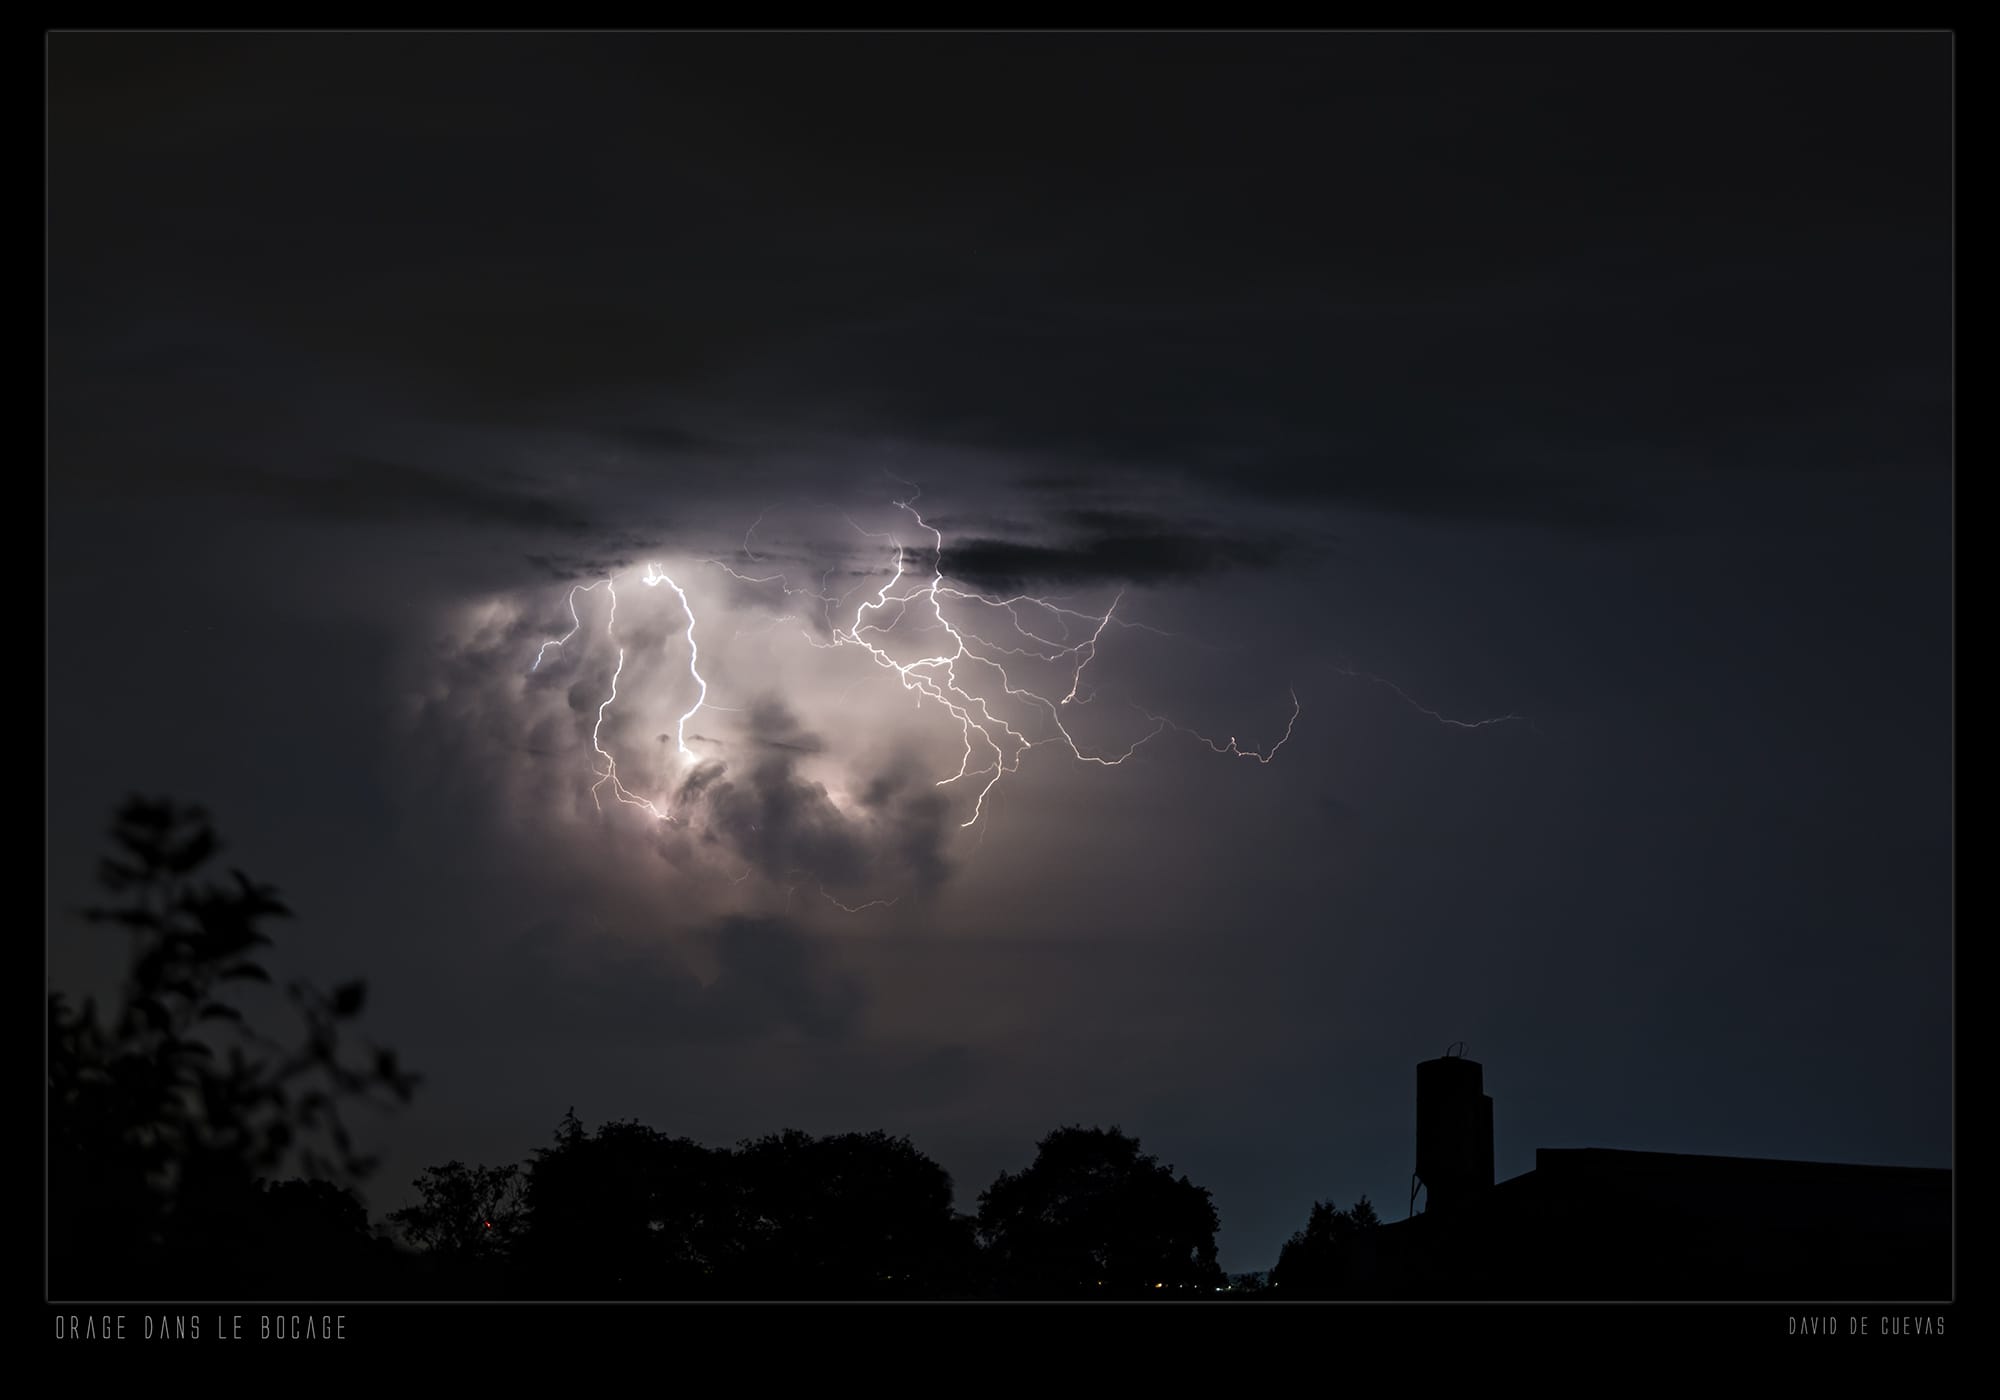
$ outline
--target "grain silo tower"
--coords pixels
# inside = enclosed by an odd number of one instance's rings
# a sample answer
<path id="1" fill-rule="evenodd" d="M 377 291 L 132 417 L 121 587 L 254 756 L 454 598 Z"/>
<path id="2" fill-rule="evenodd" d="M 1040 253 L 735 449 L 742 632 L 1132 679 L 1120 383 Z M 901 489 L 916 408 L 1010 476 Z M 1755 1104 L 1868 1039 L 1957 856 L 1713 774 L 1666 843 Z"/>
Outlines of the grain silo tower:
<path id="1" fill-rule="evenodd" d="M 1466 1057 L 1463 1041 L 1449 1048 L 1443 1057 L 1421 1062 L 1417 1067 L 1416 1169 L 1412 1180 L 1411 1209 L 1413 1214 L 1420 1190 L 1427 1210 L 1448 1209 L 1494 1185 L 1493 1102 L 1483 1091 L 1483 1066 Z"/>

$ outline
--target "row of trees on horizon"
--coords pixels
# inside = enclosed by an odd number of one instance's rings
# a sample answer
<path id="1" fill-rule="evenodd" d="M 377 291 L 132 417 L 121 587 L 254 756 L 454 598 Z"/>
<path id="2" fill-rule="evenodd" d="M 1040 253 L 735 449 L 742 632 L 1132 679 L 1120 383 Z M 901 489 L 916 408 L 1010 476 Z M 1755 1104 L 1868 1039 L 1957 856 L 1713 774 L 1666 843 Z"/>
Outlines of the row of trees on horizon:
<path id="1" fill-rule="evenodd" d="M 1208 1192 L 1143 1151 L 1137 1139 L 1113 1129 L 1064 1127 L 1045 1136 L 1028 1168 L 999 1176 L 980 1196 L 976 1215 L 956 1212 L 950 1175 L 906 1138 L 875 1132 L 814 1136 L 794 1129 L 718 1149 L 629 1121 L 604 1123 L 591 1133 L 571 1114 L 524 1166 L 482 1167 L 453 1162 L 429 1169 L 415 1182 L 420 1200 L 389 1217 L 403 1239 L 420 1251 L 425 1277 L 458 1296 L 537 1291 L 547 1297 L 755 1297 L 1128 1296 L 1216 1292 L 1227 1283 L 1216 1261 L 1217 1216 Z"/>
<path id="2" fill-rule="evenodd" d="M 133 962 L 115 1013 L 49 995 L 49 1282 L 54 1299 L 752 1298 L 1325 1296 L 1334 1290 L 1340 1252 L 1377 1218 L 1365 1197 L 1347 1212 L 1318 1203 L 1269 1276 L 1226 1278 L 1216 1262 L 1217 1214 L 1209 1193 L 1115 1128 L 1064 1126 L 1043 1137 L 1029 1166 L 997 1176 L 970 1215 L 955 1211 L 952 1178 L 908 1140 L 878 1131 L 821 1136 L 788 1130 L 719 1149 L 624 1120 L 588 1129 L 571 1113 L 522 1165 L 443 1163 L 422 1173 L 415 1202 L 373 1223 L 356 1189 L 377 1165 L 355 1149 L 341 1110 L 359 1101 L 407 1104 L 420 1083 L 385 1047 L 351 1045 L 366 986 L 286 988 L 301 1030 L 288 1041 L 252 1029 L 227 994 L 232 986 L 271 981 L 258 959 L 269 921 L 289 913 L 273 891 L 236 871 L 224 882 L 205 874 L 221 845 L 201 810 L 134 798 L 121 809 L 100 880 L 117 901 L 88 915 L 132 934 Z"/>

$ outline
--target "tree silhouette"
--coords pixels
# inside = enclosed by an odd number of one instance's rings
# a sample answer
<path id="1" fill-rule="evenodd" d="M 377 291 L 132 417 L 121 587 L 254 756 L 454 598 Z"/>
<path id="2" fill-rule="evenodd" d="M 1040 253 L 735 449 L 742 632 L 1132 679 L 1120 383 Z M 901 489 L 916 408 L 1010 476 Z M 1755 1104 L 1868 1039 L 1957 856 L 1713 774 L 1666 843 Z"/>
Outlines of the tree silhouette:
<path id="1" fill-rule="evenodd" d="M 978 1228 L 987 1250 L 987 1262 L 1001 1290 L 1026 1297 L 1151 1296 L 1197 1290 L 1207 1295 L 1223 1282 L 1214 1244 L 1219 1222 L 1208 1192 L 1141 1151 L 1139 1141 L 1118 1131 L 1073 1126 L 1058 1129 L 1040 1141 L 1035 1161 L 1021 1174 L 1002 1173 L 980 1197 Z"/>
<path id="2" fill-rule="evenodd" d="M 103 1018 L 91 999 L 76 1008 L 58 991 L 48 996 L 49 1277 L 54 1295 L 183 1297 L 230 1290 L 265 1273 L 273 1210 L 313 1198 L 324 1216 L 332 1199 L 259 1183 L 293 1155 L 308 1174 L 345 1185 L 366 1176 L 374 1163 L 356 1152 L 340 1112 L 345 1101 L 407 1102 L 417 1081 L 389 1050 L 376 1048 L 358 1065 L 345 1056 L 340 1033 L 362 1011 L 366 986 L 355 980 L 326 993 L 296 981 L 286 991 L 304 1026 L 295 1044 L 282 1044 L 252 1029 L 228 995 L 240 984 L 271 981 L 256 955 L 272 943 L 263 926 L 290 913 L 271 889 L 234 870 L 226 883 L 204 877 L 221 844 L 201 809 L 133 797 L 119 810 L 112 833 L 117 851 L 101 863 L 100 882 L 120 902 L 84 911 L 92 921 L 120 926 L 132 939 L 131 961 L 117 1010 Z"/>
<path id="3" fill-rule="evenodd" d="M 1271 1283 L 1275 1291 L 1292 1296 L 1323 1297 L 1337 1296 L 1345 1290 L 1347 1252 L 1357 1236 L 1381 1223 L 1371 1203 L 1365 1194 L 1348 1211 L 1340 1211 L 1330 1203 L 1314 1202 L 1305 1229 L 1294 1233 L 1281 1250 L 1280 1257 L 1272 1272 Z"/>
<path id="4" fill-rule="evenodd" d="M 553 1147 L 537 1150 L 529 1166 L 525 1193 L 526 1223 L 517 1254 L 538 1290 L 547 1296 L 571 1298 L 671 1298 L 713 1295 L 721 1281 L 733 1276 L 745 1242 L 738 1198 L 727 1151 L 661 1133 L 636 1122 L 610 1122 L 589 1135 L 571 1112 L 559 1124 Z"/>
<path id="5" fill-rule="evenodd" d="M 252 1217 L 257 1239 L 243 1254 L 233 1280 L 237 1289 L 254 1296 L 297 1298 L 365 1296 L 378 1291 L 395 1263 L 393 1247 L 372 1229 L 364 1202 L 351 1189 L 324 1179 L 295 1179 L 263 1183 Z"/>
<path id="6" fill-rule="evenodd" d="M 517 1253 L 525 1286 L 559 1297 L 641 1298 L 710 1297 L 816 1298 L 938 1295 L 963 1286 L 972 1271 L 973 1242 L 967 1222 L 953 1214 L 951 1178 L 905 1139 L 879 1132 L 823 1137 L 792 1130 L 745 1142 L 732 1152 L 669 1136 L 636 1122 L 610 1122 L 590 1134 L 571 1112 L 558 1127 L 554 1145 L 536 1152 L 525 1181 L 526 1216 Z"/>
<path id="7" fill-rule="evenodd" d="M 419 1202 L 390 1213 L 388 1219 L 418 1250 L 465 1260 L 501 1259 L 522 1227 L 525 1180 L 518 1166 L 485 1167 L 452 1160 L 441 1166 L 429 1167 L 412 1184 L 420 1194 Z"/>
<path id="8" fill-rule="evenodd" d="M 741 1144 L 733 1159 L 750 1237 L 742 1254 L 743 1284 L 754 1293 L 805 1298 L 937 1295 L 963 1286 L 971 1273 L 973 1243 L 967 1220 L 954 1214 L 950 1175 L 908 1141 L 879 1131 L 818 1137 L 792 1130 Z"/>
<path id="9" fill-rule="evenodd" d="M 878 1131 L 821 1137 L 787 1130 L 719 1150 L 627 1120 L 587 1131 L 572 1111 L 524 1168 L 444 1162 L 414 1182 L 419 1199 L 389 1217 L 421 1259 L 408 1276 L 353 1189 L 375 1166 L 352 1142 L 342 1112 L 357 1101 L 407 1102 L 417 1082 L 385 1048 L 357 1055 L 343 1039 L 367 1000 L 359 980 L 323 992 L 301 981 L 284 989 L 301 1027 L 282 1041 L 253 1026 L 234 994 L 272 981 L 259 958 L 273 944 L 266 927 L 289 912 L 272 889 L 235 870 L 222 880 L 208 873 L 221 844 L 201 809 L 133 798 L 120 809 L 100 878 L 111 900 L 85 914 L 130 936 L 131 962 L 114 1008 L 48 996 L 49 1250 L 53 1297 L 376 1297 L 414 1282 L 454 1296 L 812 1298 L 967 1296 L 991 1288 L 1019 1296 L 1151 1297 L 1219 1287 L 1212 1199 L 1116 1129 L 1060 1128 L 1043 1139 L 1026 1171 L 1001 1174 L 981 1197 L 977 1219 L 955 1214 L 950 1175 L 906 1139 Z M 1311 1239 L 1374 1222 L 1365 1200 L 1344 1215 L 1316 1206 Z M 295 1161 L 305 1177 L 272 1180 Z"/>

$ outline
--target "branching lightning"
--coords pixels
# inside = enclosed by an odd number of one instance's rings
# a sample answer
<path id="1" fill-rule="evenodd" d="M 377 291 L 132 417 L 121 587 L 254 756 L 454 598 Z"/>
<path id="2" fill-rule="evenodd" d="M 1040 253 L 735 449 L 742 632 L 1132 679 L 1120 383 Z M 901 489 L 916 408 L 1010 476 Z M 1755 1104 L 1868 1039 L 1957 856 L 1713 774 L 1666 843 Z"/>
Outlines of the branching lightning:
<path id="1" fill-rule="evenodd" d="M 1219 755 L 1269 764 L 1292 738 L 1303 710 L 1295 687 L 1290 691 L 1291 711 L 1281 735 L 1267 748 L 1245 747 L 1234 734 L 1222 741 L 1133 703 L 1148 726 L 1123 748 L 1088 748 L 1069 729 L 1064 716 L 1096 698 L 1084 679 L 1112 627 L 1171 637 L 1174 633 L 1120 616 L 1122 589 L 1101 615 L 1067 606 L 1069 599 L 1031 595 L 991 596 L 950 585 L 944 571 L 945 538 L 916 508 L 921 491 L 913 486 L 909 497 L 891 502 L 929 541 L 914 550 L 893 532 L 868 531 L 849 519 L 856 531 L 893 548 L 893 569 L 870 595 L 867 576 L 838 597 L 829 591 L 830 567 L 815 588 L 794 586 L 784 572 L 749 576 L 718 558 L 704 561 L 742 585 L 780 588 L 783 598 L 811 599 L 824 630 L 799 629 L 807 644 L 825 651 L 853 649 L 893 677 L 920 710 L 933 705 L 957 724 L 962 752 L 955 770 L 935 781 L 939 789 L 961 784 L 972 790 L 971 811 L 960 829 L 978 827 L 992 791 L 1032 750 L 1055 744 L 1081 764 L 1116 768 L 1164 733 L 1185 735 Z M 606 634 L 618 658 L 591 732 L 595 780 L 590 791 L 601 812 L 603 791 L 665 823 L 679 820 L 668 806 L 630 791 L 603 739 L 605 717 L 617 700 L 627 654 L 616 633 L 617 588 L 612 577 L 573 587 L 567 599 L 573 625 L 563 636 L 542 643 L 529 670 L 538 671 L 552 650 L 561 650 L 582 628 L 577 595 L 603 588 L 607 594 Z M 709 686 L 700 669 L 696 612 L 685 588 L 650 562 L 638 577 L 649 588 L 670 587 L 686 617 L 687 674 L 695 687 L 694 703 L 673 725 L 677 755 L 686 764 L 698 759 L 687 743 L 687 724 L 704 709 L 732 709 L 708 703 Z M 1519 719 L 1514 715 L 1475 721 L 1455 720 L 1419 704 L 1392 681 L 1342 666 L 1338 673 L 1386 686 L 1417 710 L 1447 726 L 1475 729 Z M 930 654 L 902 661 L 888 649 L 909 634 L 940 632 L 946 641 Z M 1067 678 L 1045 694 L 1014 674 L 1029 663 L 1054 667 Z M 844 903 L 813 878 L 821 896 L 849 914 L 895 904 L 895 898 Z M 998 618 L 1006 630 L 992 638 L 975 629 L 972 619 Z M 743 533 L 743 557 L 753 562 L 752 538 L 768 510 Z M 799 620 L 786 612 L 767 625 Z"/>
<path id="2" fill-rule="evenodd" d="M 1396 683 L 1382 676 L 1344 666 L 1335 666 L 1330 668 L 1337 674 L 1353 679 L 1365 680 L 1385 687 L 1416 711 L 1447 727 L 1474 730 L 1509 723 L 1529 723 L 1525 716 L 1513 713 L 1476 720 L 1454 719 L 1418 701 Z"/>
<path id="3" fill-rule="evenodd" d="M 544 642 L 537 655 L 531 671 L 538 670 L 549 649 L 563 647 L 581 627 L 581 621 L 576 611 L 576 597 L 579 592 L 588 592 L 600 587 L 612 588 L 612 581 L 606 578 L 587 585 L 577 585 L 570 590 L 568 602 L 574 625 L 562 638 Z M 615 590 L 612 594 L 615 608 Z"/>
<path id="4" fill-rule="evenodd" d="M 1103 766 L 1121 765 L 1142 745 L 1169 729 L 1189 734 L 1217 752 L 1268 761 L 1290 736 L 1300 710 L 1296 694 L 1284 737 L 1267 753 L 1243 749 L 1233 736 L 1225 746 L 1163 717 L 1147 714 L 1154 727 L 1118 754 L 1086 751 L 1063 722 L 1062 707 L 1089 702 L 1081 692 L 1084 672 L 1095 658 L 1105 630 L 1114 625 L 1160 631 L 1116 617 L 1123 590 L 1102 615 L 1084 613 L 1031 594 L 997 598 L 950 587 L 945 581 L 943 536 L 915 507 L 919 493 L 892 503 L 932 538 L 930 578 L 904 586 L 910 576 L 908 548 L 894 534 L 855 529 L 868 537 L 888 540 L 895 550 L 894 570 L 872 598 L 861 602 L 845 626 L 830 626 L 831 642 L 807 641 L 824 648 L 856 646 L 920 700 L 934 702 L 959 724 L 963 752 L 957 771 L 938 781 L 937 786 L 982 779 L 962 829 L 975 826 L 983 815 L 986 798 L 1003 777 L 1017 770 L 1025 752 L 1047 744 L 1061 744 L 1076 760 Z M 882 643 L 910 616 L 912 607 L 949 637 L 951 648 L 911 661 L 898 661 Z M 1027 657 L 1050 663 L 1069 663 L 1069 689 L 1056 700 L 1017 683 L 1000 657 Z M 1007 614 L 1019 643 L 992 641 L 946 614 L 945 599 L 974 604 Z M 999 698 L 980 688 L 977 678 L 989 671 L 1004 695 L 1046 713 L 1051 731 L 1032 738 L 992 710 Z M 1022 609 L 1039 610 L 1063 632 L 1060 638 L 1045 636 L 1023 621 Z M 719 567 L 744 582 L 778 582 L 788 596 L 812 591 L 792 588 L 781 576 L 752 580 L 717 562 Z M 1070 642 L 1072 620 L 1089 625 L 1084 639 Z M 846 601 L 812 593 L 830 606 Z"/>
<path id="5" fill-rule="evenodd" d="M 628 790 L 618 776 L 616 758 L 603 746 L 602 731 L 606 713 L 618 697 L 618 685 L 625 664 L 626 650 L 620 645 L 607 696 L 598 707 L 592 731 L 592 747 L 603 766 L 594 769 L 598 780 L 590 787 L 594 802 L 601 811 L 601 792 L 607 785 L 618 802 L 641 808 L 660 821 L 673 821 L 672 812 Z M 707 685 L 698 668 L 699 655 L 694 636 L 696 617 L 683 589 L 670 577 L 648 563 L 640 581 L 651 588 L 664 583 L 675 591 L 688 618 L 685 635 L 689 648 L 688 670 L 697 687 L 697 701 L 677 722 L 675 734 L 679 754 L 690 761 L 696 757 L 685 743 L 685 726 L 706 704 Z M 582 626 L 576 610 L 576 594 L 604 588 L 609 599 L 605 635 L 616 642 L 616 580 L 609 577 L 571 588 L 568 602 L 574 626 L 561 638 L 543 643 L 530 670 L 537 671 L 550 648 L 562 648 Z"/>
<path id="6" fill-rule="evenodd" d="M 649 564 L 641 581 L 651 588 L 665 582 L 676 593 L 688 618 L 685 636 L 689 647 L 689 673 L 698 685 L 698 695 L 695 705 L 677 720 L 676 739 L 679 752 L 684 759 L 695 757 L 685 744 L 685 724 L 703 707 L 707 694 L 707 683 L 698 670 L 699 653 L 694 636 L 696 620 L 684 590 L 669 577 L 657 570 L 657 566 Z"/>

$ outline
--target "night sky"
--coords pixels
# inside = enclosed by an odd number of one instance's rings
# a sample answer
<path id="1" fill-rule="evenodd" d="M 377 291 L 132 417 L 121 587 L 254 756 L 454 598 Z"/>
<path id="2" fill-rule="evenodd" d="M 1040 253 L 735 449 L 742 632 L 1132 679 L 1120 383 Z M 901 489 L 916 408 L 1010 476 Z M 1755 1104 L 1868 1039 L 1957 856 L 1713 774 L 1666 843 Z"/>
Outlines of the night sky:
<path id="1" fill-rule="evenodd" d="M 48 864 L 51 986 L 111 986 L 124 949 L 78 919 L 115 802 L 134 789 L 207 804 L 238 863 L 292 899 L 277 966 L 371 983 L 366 1029 L 428 1077 L 412 1108 L 355 1125 L 387 1158 L 369 1199 L 385 1211 L 426 1163 L 521 1160 L 570 1107 L 720 1144 L 783 1127 L 904 1132 L 954 1174 L 961 1207 L 1058 1123 L 1118 1124 L 1215 1194 L 1226 1269 L 1265 1269 L 1317 1197 L 1404 1211 L 1413 1153 L 1413 1064 L 1462 1039 L 1485 1065 L 1503 1179 L 1555 1145 L 1949 1165 L 1951 1150 L 1951 41 L 1948 35 L 65 35 L 49 39 Z M 1011 695 L 983 661 L 958 672 L 1032 746 L 973 811 L 992 753 L 887 665 L 952 650 L 933 605 L 1049 705 Z M 594 726 L 624 788 L 673 817 L 594 795 Z M 685 591 L 710 706 L 696 711 L 684 612 L 650 567 Z"/>

